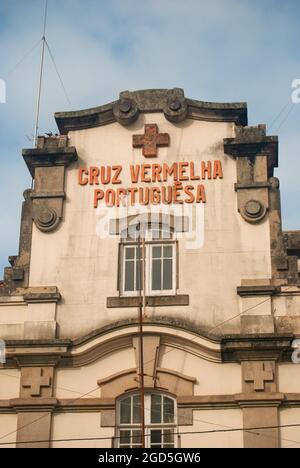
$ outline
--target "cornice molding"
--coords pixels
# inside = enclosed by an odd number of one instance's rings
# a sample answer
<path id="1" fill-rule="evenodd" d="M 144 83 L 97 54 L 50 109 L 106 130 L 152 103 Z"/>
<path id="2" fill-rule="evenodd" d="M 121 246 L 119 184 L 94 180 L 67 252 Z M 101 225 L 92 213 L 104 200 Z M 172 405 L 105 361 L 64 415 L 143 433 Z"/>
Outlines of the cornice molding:
<path id="1" fill-rule="evenodd" d="M 230 335 L 227 336 L 222 339 L 222 358 L 223 362 L 233 362 L 254 361 L 264 361 L 291 362 L 291 357 L 292 349 L 291 345 L 294 338 L 293 335 L 287 334 L 281 334 L 279 335 L 272 333 L 268 334 Z"/>
<path id="2" fill-rule="evenodd" d="M 183 89 L 178 88 L 173 89 L 152 89 L 136 91 L 132 92 L 128 91 L 121 92 L 119 100 L 100 106 L 79 111 L 65 112 L 58 112 L 54 115 L 61 134 L 66 134 L 70 131 L 92 128 L 110 124 L 115 122 L 119 122 L 123 125 L 130 125 L 138 118 L 139 113 L 163 112 L 167 120 L 177 123 L 185 119 L 189 119 L 211 121 L 232 122 L 238 125 L 247 125 L 247 104 L 243 102 L 241 103 L 216 103 L 200 101 L 185 98 Z"/>
<path id="3" fill-rule="evenodd" d="M 224 144 L 224 153 L 237 158 L 253 158 L 258 155 L 263 155 L 267 156 L 268 168 L 268 173 L 269 177 L 272 177 L 274 168 L 278 167 L 278 136 L 266 136 L 266 126 L 262 124 L 263 125 L 253 126 L 236 127 L 235 132 L 236 133 L 235 138 L 226 138 L 223 140 Z"/>
<path id="4" fill-rule="evenodd" d="M 300 406 L 300 393 L 282 393 L 278 392 L 272 393 L 267 393 L 263 392 L 254 394 L 248 393 L 217 395 L 199 395 L 177 396 L 178 408 L 195 410 L 204 409 L 225 409 L 268 407 L 278 407 L 287 408 Z M 19 398 L 4 400 L 0 400 L 0 414 L 14 414 L 19 412 L 38 411 L 50 411 L 56 414 L 62 412 L 85 411 L 83 412 L 114 411 L 115 407 L 115 398 L 95 398 L 67 399 L 62 398 L 58 399 L 54 398 L 24 399 Z"/>
<path id="5" fill-rule="evenodd" d="M 60 147 L 55 148 L 38 148 L 22 149 L 22 155 L 29 170 L 33 178 L 35 177 L 35 169 L 39 167 L 66 166 L 67 166 L 73 162 L 77 161 L 78 157 L 75 147 L 66 147 L 64 148 Z"/>
<path id="6" fill-rule="evenodd" d="M 205 360 L 218 363 L 266 360 L 284 361 L 290 361 L 292 350 L 291 346 L 294 336 L 290 334 L 269 334 L 227 335 L 217 338 L 209 337 L 195 326 L 171 318 L 144 321 L 144 334 L 150 336 L 160 336 L 162 345 L 183 350 Z M 132 338 L 139 333 L 138 322 L 130 320 L 125 320 L 105 327 L 72 341 L 64 339 L 44 340 L 21 340 L 7 341 L 7 363 L 0 366 L 6 368 L 14 368 L 22 366 L 55 366 L 63 368 L 76 367 L 87 365 L 97 361 L 102 357 L 118 350 L 132 348 Z"/>

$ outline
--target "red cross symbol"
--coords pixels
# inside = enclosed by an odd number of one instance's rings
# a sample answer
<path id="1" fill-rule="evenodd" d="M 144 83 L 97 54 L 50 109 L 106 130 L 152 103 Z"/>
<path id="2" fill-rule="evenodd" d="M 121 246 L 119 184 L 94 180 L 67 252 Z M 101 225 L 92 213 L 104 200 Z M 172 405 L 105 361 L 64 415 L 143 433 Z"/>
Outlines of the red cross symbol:
<path id="1" fill-rule="evenodd" d="M 145 135 L 133 135 L 133 148 L 143 148 L 143 155 L 148 158 L 149 157 L 157 157 L 157 148 L 160 147 L 169 146 L 170 140 L 169 134 L 165 133 L 159 133 L 157 124 L 145 124 Z"/>

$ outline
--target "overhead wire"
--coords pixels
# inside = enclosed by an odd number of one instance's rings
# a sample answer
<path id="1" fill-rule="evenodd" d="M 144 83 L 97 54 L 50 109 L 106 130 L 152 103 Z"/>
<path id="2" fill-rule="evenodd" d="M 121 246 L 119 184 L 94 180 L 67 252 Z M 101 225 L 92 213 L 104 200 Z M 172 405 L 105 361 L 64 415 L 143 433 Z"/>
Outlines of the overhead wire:
<path id="1" fill-rule="evenodd" d="M 244 428 L 240 427 L 241 428 L 217 429 L 213 430 L 195 431 L 180 431 L 174 432 L 174 435 L 207 434 L 224 433 L 239 432 L 262 430 L 267 430 L 285 428 L 289 428 L 300 427 L 300 423 L 291 424 L 279 425 Z M 38 440 L 24 441 L 20 442 L 20 444 L 34 444 L 52 442 L 52 443 L 78 441 L 97 441 L 110 440 L 111 442 L 112 437 L 87 437 L 83 438 L 72 438 L 50 439 L 42 439 Z M 0 441 L 0 446 L 11 445 L 15 445 L 16 442 L 9 442 L 1 443 Z M 145 434 L 145 437 L 150 437 L 152 434 Z M 113 437 L 113 438 L 114 439 L 120 439 L 120 436 Z M 132 438 L 137 436 L 131 436 Z"/>
<path id="2" fill-rule="evenodd" d="M 45 43 L 50 56 L 52 62 L 59 80 L 66 98 L 66 99 L 71 106 L 71 102 L 70 100 L 64 83 L 61 75 L 59 71 L 53 54 L 51 50 L 48 42 L 46 38 L 45 41 Z"/>

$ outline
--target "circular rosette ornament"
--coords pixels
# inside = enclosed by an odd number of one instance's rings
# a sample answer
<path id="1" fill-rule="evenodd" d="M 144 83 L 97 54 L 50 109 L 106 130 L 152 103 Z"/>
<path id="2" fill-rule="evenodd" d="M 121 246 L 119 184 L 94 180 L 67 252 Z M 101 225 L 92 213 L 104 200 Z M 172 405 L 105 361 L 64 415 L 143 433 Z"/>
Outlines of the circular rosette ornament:
<path id="1" fill-rule="evenodd" d="M 253 200 L 248 200 L 245 204 L 242 210 L 242 214 L 245 220 L 252 223 L 256 223 L 262 220 L 264 217 L 266 213 L 266 208 L 262 202 L 257 200 L 251 199 Z"/>

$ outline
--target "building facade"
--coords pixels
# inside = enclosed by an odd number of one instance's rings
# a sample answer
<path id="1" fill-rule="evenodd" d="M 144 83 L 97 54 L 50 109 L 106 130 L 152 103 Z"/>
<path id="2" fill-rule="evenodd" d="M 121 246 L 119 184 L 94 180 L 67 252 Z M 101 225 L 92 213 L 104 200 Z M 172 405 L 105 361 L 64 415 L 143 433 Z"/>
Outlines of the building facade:
<path id="1" fill-rule="evenodd" d="M 282 231 L 279 182 L 273 173 L 278 163 L 278 139 L 267 135 L 265 125 L 247 126 L 247 106 L 243 103 L 207 103 L 186 98 L 182 89 L 121 92 L 119 100 L 93 109 L 55 114 L 60 135 L 38 138 L 37 148 L 23 150 L 23 157 L 34 181 L 33 188 L 25 191 L 21 221 L 19 254 L 10 258 L 0 286 L 0 335 L 3 351 L 0 375 L 0 447 L 139 447 L 141 442 L 140 413 L 140 375 L 141 343 L 139 312 L 143 313 L 143 352 L 145 401 L 146 447 L 300 447 L 300 369 L 295 341 L 300 333 L 300 292 L 299 285 L 300 231 Z"/>

